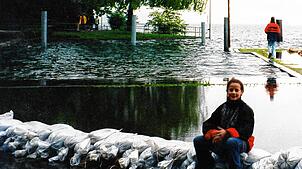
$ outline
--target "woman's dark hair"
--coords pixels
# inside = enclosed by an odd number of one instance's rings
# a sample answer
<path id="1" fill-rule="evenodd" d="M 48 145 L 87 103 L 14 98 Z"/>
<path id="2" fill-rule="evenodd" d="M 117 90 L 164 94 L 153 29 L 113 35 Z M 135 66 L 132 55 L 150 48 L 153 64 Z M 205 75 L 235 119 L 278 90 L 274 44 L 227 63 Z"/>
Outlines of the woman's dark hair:
<path id="1" fill-rule="evenodd" d="M 226 90 L 228 90 L 229 87 L 231 83 L 236 83 L 240 84 L 241 87 L 240 87 L 243 93 L 244 89 L 244 87 L 243 83 L 239 80 L 235 78 L 232 78 L 228 81 Z"/>
<path id="2" fill-rule="evenodd" d="M 273 17 L 271 17 L 271 21 L 269 22 L 274 23 L 275 23 L 275 18 Z"/>

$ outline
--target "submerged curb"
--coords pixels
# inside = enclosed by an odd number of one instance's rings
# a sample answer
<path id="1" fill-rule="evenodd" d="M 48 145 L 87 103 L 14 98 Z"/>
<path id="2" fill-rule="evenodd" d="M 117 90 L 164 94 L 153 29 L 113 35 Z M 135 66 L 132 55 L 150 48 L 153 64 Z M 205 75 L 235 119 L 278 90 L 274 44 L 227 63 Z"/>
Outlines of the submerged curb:
<path id="1" fill-rule="evenodd" d="M 286 72 L 290 75 L 294 77 L 301 78 L 302 78 L 302 75 L 297 72 L 292 70 L 289 68 L 277 63 L 278 62 L 272 62 L 271 64 L 276 67 Z M 270 63 L 270 60 L 267 58 L 255 52 L 251 52 L 251 54 L 255 55 L 255 56 L 260 58 L 269 63 Z"/>
<path id="2" fill-rule="evenodd" d="M 293 77 L 300 78 L 302 79 L 302 75 L 299 73 L 287 67 L 276 62 L 270 62 L 270 60 L 266 57 L 255 52 L 242 52 L 238 49 L 233 49 L 234 52 L 242 53 L 247 54 L 251 54 L 263 60 L 268 63 L 269 63 L 277 68 L 278 68 L 283 71 L 288 73 L 289 75 Z"/>

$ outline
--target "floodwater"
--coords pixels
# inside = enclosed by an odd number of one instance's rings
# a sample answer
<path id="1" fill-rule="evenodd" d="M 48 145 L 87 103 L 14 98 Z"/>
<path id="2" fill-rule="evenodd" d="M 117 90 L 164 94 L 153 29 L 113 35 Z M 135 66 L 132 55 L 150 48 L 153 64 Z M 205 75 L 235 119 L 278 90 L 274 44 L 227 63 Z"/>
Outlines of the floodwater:
<path id="1" fill-rule="evenodd" d="M 47 51 L 41 51 L 39 43 L 24 43 L 4 48 L 1 52 L 0 69 L 0 79 L 29 80 L 52 79 L 91 79 L 106 80 L 110 79 L 116 81 L 128 82 L 129 80 L 147 83 L 155 81 L 164 81 L 168 79 L 185 80 L 196 80 L 201 81 L 213 77 L 220 78 L 232 76 L 242 77 L 249 76 L 258 77 L 269 76 L 273 73 L 277 77 L 289 76 L 287 74 L 252 55 L 233 52 L 231 53 L 223 52 L 222 47 L 214 43 L 209 43 L 206 47 L 200 46 L 200 39 L 189 39 L 185 40 L 165 41 L 150 41 L 138 42 L 137 46 L 132 46 L 129 42 L 121 41 L 78 42 L 49 42 Z"/>
<path id="2" fill-rule="evenodd" d="M 200 134 L 202 122 L 225 100 L 225 83 L 224 78 L 237 77 L 247 84 L 243 98 L 254 110 L 256 123 L 254 134 L 256 138 L 255 147 L 264 149 L 272 153 L 295 146 L 299 146 L 302 142 L 300 102 L 302 95 L 301 82 L 295 78 L 254 56 L 233 52 L 227 53 L 222 51 L 223 47 L 222 37 L 212 41 L 208 41 L 206 47 L 200 46 L 200 39 L 168 41 L 141 41 L 135 47 L 124 41 L 74 42 L 49 42 L 47 51 L 41 51 L 38 43 L 25 42 L 16 46 L 10 46 L 0 49 L 0 94 L 0 112 L 15 111 L 15 118 L 24 121 L 38 120 L 48 124 L 65 123 L 87 132 L 103 128 L 112 128 L 121 129 L 125 132 L 132 132 L 146 135 L 186 141 L 192 141 L 193 137 Z M 50 166 L 45 162 L 37 163 L 20 159 L 11 159 L 6 155 L 0 154 L 0 168 L 11 169 L 18 169 L 59 168 L 66 169 L 70 167 L 64 165 Z M 211 82 L 210 86 L 145 86 L 142 84 L 173 83 L 179 83 L 193 81 Z M 270 77 L 276 78 L 278 86 L 274 90 L 274 97 L 265 89 L 266 81 Z M 250 44 L 262 46 L 263 41 L 246 41 Z M 244 46 L 244 41 L 236 39 L 235 43 Z M 128 84 L 139 84 L 133 87 Z"/>
<path id="3" fill-rule="evenodd" d="M 25 121 L 37 120 L 48 124 L 63 123 L 71 125 L 75 128 L 88 132 L 98 129 L 105 128 L 112 128 L 121 129 L 125 132 L 130 132 L 153 136 L 158 136 L 167 139 L 173 139 L 187 141 L 192 141 L 193 137 L 200 134 L 202 121 L 208 118 L 213 111 L 225 100 L 225 86 L 221 78 L 220 84 L 208 86 L 199 86 L 149 87 L 90 87 L 66 86 L 61 87 L 55 86 L 51 87 L 43 86 L 22 87 L 22 86 L 0 88 L 0 111 L 4 112 L 12 109 L 15 113 L 15 118 Z M 277 85 L 273 99 L 270 96 L 265 87 L 266 83 L 266 79 L 247 78 L 242 81 L 246 82 L 243 100 L 253 108 L 255 115 L 255 126 L 254 135 L 256 138 L 255 143 L 255 147 L 263 149 L 273 153 L 281 150 L 285 150 L 294 146 L 301 146 L 302 140 L 302 122 L 301 124 L 302 115 L 299 109 L 302 97 L 301 83 L 293 79 L 277 79 Z M 0 159 L 1 169 L 37 169 L 43 167 L 49 169 L 66 169 L 70 167 L 67 164 L 61 163 L 54 165 L 49 165 L 46 160 L 37 162 L 29 159 L 14 159 L 4 154 L 0 154 Z"/>

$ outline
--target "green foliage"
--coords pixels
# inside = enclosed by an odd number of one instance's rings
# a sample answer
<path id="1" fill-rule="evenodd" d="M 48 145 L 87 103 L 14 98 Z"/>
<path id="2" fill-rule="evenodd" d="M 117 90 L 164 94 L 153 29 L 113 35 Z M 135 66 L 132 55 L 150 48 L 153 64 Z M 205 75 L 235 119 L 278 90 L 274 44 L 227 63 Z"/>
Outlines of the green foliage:
<path id="1" fill-rule="evenodd" d="M 108 21 L 112 30 L 124 30 L 126 25 L 126 18 L 125 14 L 124 14 L 120 12 L 115 12 L 111 13 L 108 17 Z"/>
<path id="2" fill-rule="evenodd" d="M 156 33 L 163 34 L 184 34 L 186 29 L 186 27 L 185 23 L 183 19 L 181 19 L 180 14 L 174 11 L 170 10 L 166 10 L 162 12 L 156 11 L 151 13 L 149 16 L 153 18 L 146 23 L 153 28 L 152 31 Z"/>
<path id="3" fill-rule="evenodd" d="M 148 5 L 152 7 L 162 7 L 168 9 L 178 10 L 182 10 L 186 9 L 190 10 L 192 9 L 201 13 L 205 10 L 206 5 L 208 1 L 209 0 L 163 0 L 148 0 Z"/>

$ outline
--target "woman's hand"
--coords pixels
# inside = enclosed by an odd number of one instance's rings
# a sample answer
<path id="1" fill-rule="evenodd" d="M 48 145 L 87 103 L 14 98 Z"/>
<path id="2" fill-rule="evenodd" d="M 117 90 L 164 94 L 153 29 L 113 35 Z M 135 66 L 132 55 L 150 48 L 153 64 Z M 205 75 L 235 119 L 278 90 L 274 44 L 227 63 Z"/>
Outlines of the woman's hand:
<path id="1" fill-rule="evenodd" d="M 216 132 L 216 133 L 213 138 L 212 141 L 212 143 L 218 143 L 222 141 L 225 137 L 227 133 L 227 131 L 225 129 L 221 128 Z"/>

